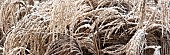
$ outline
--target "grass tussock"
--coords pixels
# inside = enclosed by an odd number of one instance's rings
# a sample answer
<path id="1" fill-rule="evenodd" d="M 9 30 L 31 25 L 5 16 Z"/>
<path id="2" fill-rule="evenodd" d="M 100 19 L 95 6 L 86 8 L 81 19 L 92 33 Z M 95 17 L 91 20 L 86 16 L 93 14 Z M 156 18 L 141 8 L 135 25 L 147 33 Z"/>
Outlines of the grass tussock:
<path id="1" fill-rule="evenodd" d="M 1 25 L 0 34 L 1 40 L 0 40 L 3 50 L 3 55 L 28 55 L 26 54 L 35 55 L 148 55 L 159 54 L 163 55 L 170 54 L 170 49 L 169 51 L 170 43 L 170 30 L 169 7 L 169 1 L 163 0 L 165 1 L 159 0 L 121 0 L 56 0 L 42 1 L 40 2 L 31 0 L 25 1 L 20 1 L 6 0 L 1 6 L 0 21 Z"/>

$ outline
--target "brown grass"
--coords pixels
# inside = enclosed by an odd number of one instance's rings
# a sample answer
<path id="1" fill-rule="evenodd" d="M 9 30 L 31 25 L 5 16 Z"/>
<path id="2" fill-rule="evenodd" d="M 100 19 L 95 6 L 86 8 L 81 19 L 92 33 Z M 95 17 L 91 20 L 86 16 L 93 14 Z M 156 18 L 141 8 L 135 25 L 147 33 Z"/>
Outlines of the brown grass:
<path id="1" fill-rule="evenodd" d="M 170 32 L 169 5 L 169 1 L 163 0 L 165 1 L 159 0 L 155 2 L 152 2 L 148 0 L 91 0 L 54 0 L 46 1 L 39 3 L 32 0 L 27 0 L 32 2 L 22 1 L 7 0 L 2 4 L 1 9 L 0 17 L 1 29 L 0 35 L 1 39 L 1 43 L 3 50 L 3 55 L 28 55 L 26 54 L 35 55 L 141 55 L 145 55 L 162 54 L 160 55 L 170 54 L 170 49 L 169 51 L 170 43 Z M 146 51 L 151 51 L 154 53 L 149 53 Z M 166 43 L 167 45 L 163 44 Z"/>

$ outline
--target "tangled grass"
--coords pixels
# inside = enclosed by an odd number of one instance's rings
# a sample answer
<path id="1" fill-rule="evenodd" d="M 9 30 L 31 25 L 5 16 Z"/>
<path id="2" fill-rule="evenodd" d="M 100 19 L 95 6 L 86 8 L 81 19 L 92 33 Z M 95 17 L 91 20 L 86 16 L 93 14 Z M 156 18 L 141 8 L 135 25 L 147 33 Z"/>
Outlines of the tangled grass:
<path id="1" fill-rule="evenodd" d="M 169 5 L 168 7 L 169 1 L 167 0 L 129 0 L 52 0 L 40 2 L 31 0 L 26 1 L 12 0 L 6 0 L 1 7 L 1 11 L 0 16 L 1 30 L 0 34 L 1 40 L 0 40 L 2 47 L 3 51 L 3 55 L 28 55 L 26 54 L 35 55 L 154 55 L 163 55 L 170 54 L 170 26 Z"/>

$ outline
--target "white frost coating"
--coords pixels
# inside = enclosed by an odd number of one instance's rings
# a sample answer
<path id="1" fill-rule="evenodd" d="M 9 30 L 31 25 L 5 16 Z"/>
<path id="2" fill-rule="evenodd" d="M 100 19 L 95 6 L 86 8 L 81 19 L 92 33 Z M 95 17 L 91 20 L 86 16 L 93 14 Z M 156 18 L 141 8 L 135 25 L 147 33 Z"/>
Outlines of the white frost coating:
<path id="1" fill-rule="evenodd" d="M 90 22 L 90 20 L 83 20 L 82 23 L 85 22 Z"/>
<path id="2" fill-rule="evenodd" d="M 137 30 L 135 34 L 130 40 L 126 46 L 128 47 L 126 47 L 127 49 L 126 48 L 127 55 L 140 55 L 140 53 L 142 53 L 144 48 L 145 42 L 146 44 L 145 33 L 146 33 L 145 30 L 141 29 L 140 29 L 138 30 Z"/>
<path id="3" fill-rule="evenodd" d="M 135 33 L 139 33 L 134 35 L 134 36 L 138 37 L 142 37 L 140 36 L 141 34 L 145 35 L 145 31 L 142 29 L 139 30 Z"/>
<path id="4" fill-rule="evenodd" d="M 150 7 L 151 9 L 156 10 L 158 8 L 156 7 Z"/>
<path id="5" fill-rule="evenodd" d="M 37 5 L 38 6 L 40 2 L 38 1 L 34 1 L 34 5 Z"/>
<path id="6" fill-rule="evenodd" d="M 158 46 L 155 48 L 154 55 L 161 55 L 160 52 L 160 50 L 161 46 Z"/>
<path id="7" fill-rule="evenodd" d="M 148 46 L 146 47 L 145 48 L 145 49 L 150 48 L 155 49 L 154 54 L 152 55 L 161 55 L 160 52 L 160 50 L 161 46 Z"/>
<path id="8" fill-rule="evenodd" d="M 0 47 L 0 51 L 1 50 L 5 48 Z"/>
<path id="9" fill-rule="evenodd" d="M 82 28 L 87 28 L 91 29 L 93 28 L 89 25 L 91 24 L 85 24 L 81 26 L 75 31 L 77 32 Z"/>

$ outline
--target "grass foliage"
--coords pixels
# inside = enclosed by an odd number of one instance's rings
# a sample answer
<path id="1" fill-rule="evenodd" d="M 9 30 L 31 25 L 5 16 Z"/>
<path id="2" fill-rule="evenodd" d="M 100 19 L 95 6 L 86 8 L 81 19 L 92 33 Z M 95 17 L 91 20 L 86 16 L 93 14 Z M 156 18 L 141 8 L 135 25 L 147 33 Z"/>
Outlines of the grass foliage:
<path id="1" fill-rule="evenodd" d="M 167 0 L 110 0 L 56 0 L 40 1 L 42 2 L 30 0 L 25 1 L 17 0 L 7 0 L 1 5 L 0 20 L 0 36 L 1 40 L 0 40 L 2 47 L 3 51 L 3 55 L 28 55 L 26 54 L 35 55 L 147 55 L 151 54 L 159 55 L 170 54 L 170 50 L 168 50 L 170 46 L 170 18 L 169 1 Z M 154 53 L 147 53 L 151 51 Z"/>

